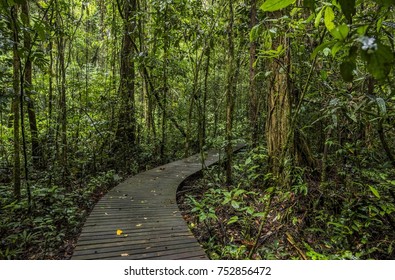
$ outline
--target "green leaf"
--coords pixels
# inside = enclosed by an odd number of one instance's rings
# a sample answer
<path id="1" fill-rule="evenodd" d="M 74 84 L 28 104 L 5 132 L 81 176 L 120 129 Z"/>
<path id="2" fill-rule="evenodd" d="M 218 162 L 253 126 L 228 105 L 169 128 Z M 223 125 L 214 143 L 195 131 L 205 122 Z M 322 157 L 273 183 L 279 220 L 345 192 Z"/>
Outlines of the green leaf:
<path id="1" fill-rule="evenodd" d="M 237 217 L 239 216 L 232 216 L 227 223 L 227 225 L 233 224 L 233 223 L 237 222 L 239 218 Z"/>
<path id="2" fill-rule="evenodd" d="M 327 8 L 326 6 L 324 20 L 325 25 L 328 30 L 329 31 L 333 30 L 335 27 L 334 21 L 335 17 L 333 9 L 329 6 Z"/>
<path id="3" fill-rule="evenodd" d="M 315 20 L 315 24 L 314 24 L 316 28 L 319 26 L 322 16 L 322 12 L 323 14 L 324 9 L 321 9 L 318 13 Z"/>
<path id="4" fill-rule="evenodd" d="M 253 216 L 254 217 L 260 217 L 261 218 L 266 216 L 266 213 L 264 212 L 256 212 L 258 213 L 254 213 Z"/>
<path id="5" fill-rule="evenodd" d="M 337 42 L 332 48 L 332 56 L 335 57 L 338 52 L 339 51 L 343 49 L 344 47 L 344 46 L 343 42 Z"/>
<path id="6" fill-rule="evenodd" d="M 335 28 L 330 31 L 331 34 L 334 38 L 339 40 L 342 41 L 346 39 L 349 33 L 349 27 L 347 25 L 343 24 Z"/>
<path id="7" fill-rule="evenodd" d="M 366 34 L 367 30 L 369 27 L 369 25 L 365 25 L 361 26 L 357 28 L 357 32 L 360 36 L 364 36 Z"/>
<path id="8" fill-rule="evenodd" d="M 353 15 L 355 15 L 356 11 L 355 4 L 356 6 L 356 0 L 338 0 L 339 3 L 341 7 L 343 13 L 348 21 L 349 21 L 351 24 Z"/>
<path id="9" fill-rule="evenodd" d="M 260 7 L 263 11 L 270 12 L 276 11 L 284 8 L 296 2 L 296 0 L 269 0 L 265 1 L 261 7 Z"/>
<path id="10" fill-rule="evenodd" d="M 260 32 L 261 26 L 259 23 L 258 25 L 256 25 L 251 29 L 250 34 L 250 42 L 252 42 L 256 41 L 258 37 Z"/>
<path id="11" fill-rule="evenodd" d="M 340 72 L 342 77 L 344 81 L 348 82 L 352 82 L 353 80 L 353 72 L 356 67 L 356 63 L 352 61 L 344 61 L 340 66 Z"/>
<path id="12" fill-rule="evenodd" d="M 238 202 L 234 200 L 232 200 L 231 203 L 232 207 L 236 209 L 240 208 L 240 206 Z"/>
<path id="13" fill-rule="evenodd" d="M 379 97 L 375 99 L 378 106 L 380 116 L 382 117 L 386 115 L 387 113 L 387 109 L 385 100 L 382 98 Z"/>
<path id="14" fill-rule="evenodd" d="M 241 189 L 237 190 L 234 194 L 234 197 L 237 197 L 246 192 L 245 190 Z"/>
<path id="15" fill-rule="evenodd" d="M 313 53 L 311 54 L 311 58 L 314 59 L 320 51 L 324 50 L 325 48 L 333 46 L 333 45 L 338 42 L 334 40 L 331 41 L 323 43 L 314 49 Z"/>
<path id="16" fill-rule="evenodd" d="M 372 193 L 379 199 L 380 199 L 380 195 L 378 191 L 374 187 L 369 185 L 369 187 Z"/>
<path id="17" fill-rule="evenodd" d="M 392 52 L 390 47 L 379 43 L 377 45 L 377 50 L 372 52 L 364 51 L 362 57 L 367 63 L 367 68 L 370 74 L 372 74 L 374 78 L 378 80 L 382 80 L 386 78 L 389 74 L 392 68 L 394 60 L 394 56 Z"/>

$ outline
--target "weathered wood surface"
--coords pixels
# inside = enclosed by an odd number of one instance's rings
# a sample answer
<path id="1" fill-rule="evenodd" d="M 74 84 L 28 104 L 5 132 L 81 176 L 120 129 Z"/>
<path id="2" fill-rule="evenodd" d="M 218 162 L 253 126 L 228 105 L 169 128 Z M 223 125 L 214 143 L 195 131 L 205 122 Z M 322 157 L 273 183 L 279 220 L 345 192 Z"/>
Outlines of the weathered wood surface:
<path id="1" fill-rule="evenodd" d="M 186 178 L 200 171 L 203 167 L 199 155 L 195 155 L 188 158 L 170 163 L 138 174 L 129 178 L 108 192 L 95 206 L 85 223 L 71 259 L 202 259 L 207 259 L 206 254 L 188 228 L 179 210 L 176 200 L 177 189 Z M 204 166 L 212 165 L 220 159 L 217 151 L 212 150 L 207 152 Z M 122 230 L 122 235 L 117 235 L 117 229 Z M 243 145 L 239 145 L 235 150 L 239 150 Z"/>

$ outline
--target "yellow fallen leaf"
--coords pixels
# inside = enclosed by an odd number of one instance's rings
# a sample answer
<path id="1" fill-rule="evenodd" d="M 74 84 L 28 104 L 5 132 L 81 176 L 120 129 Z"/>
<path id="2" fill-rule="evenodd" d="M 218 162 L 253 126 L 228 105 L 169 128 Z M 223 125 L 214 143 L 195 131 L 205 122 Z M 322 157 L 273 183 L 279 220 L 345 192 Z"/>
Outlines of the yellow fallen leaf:
<path id="1" fill-rule="evenodd" d="M 124 257 L 129 256 L 129 254 L 127 253 L 122 253 L 121 256 Z"/>
<path id="2" fill-rule="evenodd" d="M 118 236 L 122 234 L 124 232 L 120 229 L 117 229 L 116 233 Z"/>
<path id="3" fill-rule="evenodd" d="M 141 224 L 137 224 L 136 227 L 141 227 L 143 225 Z"/>

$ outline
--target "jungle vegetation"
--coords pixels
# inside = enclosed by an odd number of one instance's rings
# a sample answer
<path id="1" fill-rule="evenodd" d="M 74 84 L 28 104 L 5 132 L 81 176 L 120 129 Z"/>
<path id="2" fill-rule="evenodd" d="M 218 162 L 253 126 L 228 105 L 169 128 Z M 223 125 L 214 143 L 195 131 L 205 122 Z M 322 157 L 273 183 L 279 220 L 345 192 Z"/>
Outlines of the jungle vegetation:
<path id="1" fill-rule="evenodd" d="M 395 259 L 395 77 L 393 72 L 395 44 L 394 0 L 89 0 L 0 0 L 0 259 L 69 259 L 85 217 L 96 201 L 110 188 L 128 176 L 210 148 L 223 149 L 227 162 L 204 172 L 201 179 L 184 183 L 191 188 L 178 200 L 190 227 L 202 243 L 211 259 Z M 232 147 L 241 142 L 248 144 L 244 152 L 233 156 Z"/>

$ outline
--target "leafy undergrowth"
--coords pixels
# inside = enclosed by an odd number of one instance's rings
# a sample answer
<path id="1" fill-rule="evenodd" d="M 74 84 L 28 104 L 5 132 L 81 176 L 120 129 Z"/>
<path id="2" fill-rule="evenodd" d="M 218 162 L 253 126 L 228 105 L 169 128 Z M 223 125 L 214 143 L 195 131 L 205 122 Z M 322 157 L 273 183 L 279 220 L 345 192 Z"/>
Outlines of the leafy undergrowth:
<path id="1" fill-rule="evenodd" d="M 190 228 L 204 248 L 211 259 L 395 259 L 395 231 L 395 198 L 392 191 L 395 187 L 394 175 L 389 168 L 376 169 L 366 168 L 353 169 L 349 176 L 340 180 L 335 176 L 324 184 L 310 175 L 311 171 L 294 169 L 292 173 L 292 186 L 287 189 L 276 187 L 266 169 L 266 152 L 261 149 L 238 155 L 234 169 L 235 173 L 234 185 L 227 187 L 223 182 L 223 175 L 220 167 L 215 167 L 207 171 L 201 179 L 187 181 L 181 190 L 178 199 L 179 205 Z"/>
<path id="2" fill-rule="evenodd" d="M 23 199 L 20 203 L 11 201 L 12 194 L 9 186 L 0 186 L 0 191 L 2 195 L 0 199 L 0 259 L 69 259 L 74 249 L 76 240 L 87 215 L 93 207 L 96 202 L 113 186 L 117 183 L 118 177 L 113 171 L 109 171 L 93 178 L 83 187 L 76 187 L 72 190 L 67 190 L 59 186 L 45 186 L 39 183 L 35 186 L 31 186 L 34 205 L 29 214 L 27 201 Z"/>

